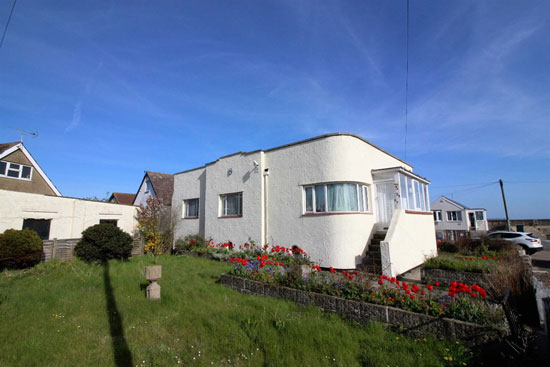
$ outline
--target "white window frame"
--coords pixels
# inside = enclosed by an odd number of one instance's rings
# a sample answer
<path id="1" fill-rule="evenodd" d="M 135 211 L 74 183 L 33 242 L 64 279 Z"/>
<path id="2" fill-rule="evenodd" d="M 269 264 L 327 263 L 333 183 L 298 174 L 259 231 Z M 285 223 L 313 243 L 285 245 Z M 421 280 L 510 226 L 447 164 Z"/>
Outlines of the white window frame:
<path id="1" fill-rule="evenodd" d="M 434 221 L 437 222 L 442 222 L 442 210 L 433 210 L 434 216 Z"/>
<path id="2" fill-rule="evenodd" d="M 330 182 L 326 183 L 322 183 L 306 185 L 303 186 L 303 214 L 321 214 L 344 213 L 371 213 L 370 208 L 370 190 L 369 185 L 355 182 Z M 356 188 L 357 211 L 329 211 L 328 198 L 328 185 L 332 184 L 347 184 L 356 185 L 357 189 Z M 324 205 L 324 210 L 317 210 L 316 193 L 316 186 L 321 186 L 324 193 L 325 200 Z M 307 210 L 307 190 L 311 188 L 312 198 L 312 210 Z"/>
<path id="3" fill-rule="evenodd" d="M 30 181 L 32 180 L 33 172 L 34 171 L 32 166 L 30 166 L 14 162 L 2 161 L 0 161 L 1 162 L 6 164 L 6 167 L 4 172 L 0 172 L 0 177 Z M 24 167 L 28 168 L 30 169 L 30 173 L 28 178 L 22 177 Z M 13 171 L 17 172 L 18 176 L 17 177 L 9 176 L 8 173 L 9 171 Z M 18 168 L 13 167 L 18 165 Z"/>
<path id="4" fill-rule="evenodd" d="M 483 221 L 485 220 L 485 216 L 484 211 L 475 211 L 474 216 L 475 220 L 478 221 Z M 481 213 L 481 219 L 478 219 L 478 213 Z"/>
<path id="5" fill-rule="evenodd" d="M 447 221 L 450 222 L 462 222 L 462 212 L 460 211 L 446 211 L 447 215 Z M 458 215 L 460 212 L 460 219 L 458 219 L 459 215 Z M 453 215 L 454 214 L 456 215 Z"/>
<path id="6" fill-rule="evenodd" d="M 401 209 L 425 212 L 429 213 L 430 211 L 428 184 L 425 183 L 415 178 L 399 172 L 400 176 L 398 180 L 399 186 L 399 194 L 401 199 L 400 201 Z"/>
<path id="7" fill-rule="evenodd" d="M 186 218 L 193 219 L 199 218 L 200 212 L 200 199 L 198 198 L 193 198 L 191 199 L 184 199 L 183 201 L 183 205 L 182 218 Z M 196 200 L 197 202 L 197 215 L 189 215 L 189 202 Z"/>
<path id="8" fill-rule="evenodd" d="M 218 197 L 220 197 L 220 217 L 242 217 L 243 213 L 243 192 L 233 192 L 235 193 L 230 193 L 222 194 Z M 239 195 L 240 197 L 239 213 L 235 214 L 227 214 L 227 204 L 226 206 L 228 196 L 232 196 L 234 195 Z"/>

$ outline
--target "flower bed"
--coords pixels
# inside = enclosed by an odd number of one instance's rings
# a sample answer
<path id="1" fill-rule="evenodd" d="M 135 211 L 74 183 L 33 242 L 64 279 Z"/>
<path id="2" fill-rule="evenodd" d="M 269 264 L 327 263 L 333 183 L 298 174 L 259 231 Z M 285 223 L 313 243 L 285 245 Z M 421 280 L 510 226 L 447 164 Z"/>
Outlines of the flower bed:
<path id="1" fill-rule="evenodd" d="M 252 260 L 237 258 L 229 259 L 236 264 L 230 274 L 268 284 L 280 285 L 304 291 L 324 294 L 356 301 L 360 301 L 387 306 L 397 307 L 404 310 L 437 317 L 449 317 L 480 324 L 496 326 L 504 325 L 504 315 L 500 306 L 489 302 L 485 299 L 488 292 L 477 284 L 469 285 L 459 282 L 452 282 L 448 288 L 444 287 L 437 281 L 433 284 L 421 285 L 411 284 L 381 275 L 376 284 L 356 272 L 352 273 L 344 271 L 338 272 L 332 268 L 325 272 L 318 266 L 287 267 L 261 258 Z"/>
<path id="2" fill-rule="evenodd" d="M 440 255 L 429 259 L 423 264 L 423 268 L 430 269 L 437 269 L 478 273 L 485 273 L 489 272 L 497 266 L 499 266 L 503 259 L 501 257 L 493 256 L 467 256 L 458 254 L 440 253 Z"/>
<path id="3" fill-rule="evenodd" d="M 243 293 L 261 295 L 290 300 L 300 304 L 317 306 L 325 311 L 338 313 L 342 316 L 358 322 L 376 321 L 391 325 L 409 334 L 421 336 L 435 335 L 441 338 L 449 338 L 465 340 L 475 344 L 484 342 L 492 338 L 504 336 L 507 330 L 441 317 L 436 317 L 408 311 L 394 307 L 366 302 L 360 302 L 330 295 L 302 290 L 253 280 L 224 273 L 219 281 L 224 285 Z"/>
<path id="4" fill-rule="evenodd" d="M 478 284 L 486 289 L 488 287 L 486 279 L 486 274 L 469 272 L 457 271 L 440 269 L 422 268 L 421 271 L 421 278 L 423 283 L 427 283 L 437 281 L 441 284 L 449 286 L 452 281 L 456 281 L 465 283 L 470 284 Z"/>

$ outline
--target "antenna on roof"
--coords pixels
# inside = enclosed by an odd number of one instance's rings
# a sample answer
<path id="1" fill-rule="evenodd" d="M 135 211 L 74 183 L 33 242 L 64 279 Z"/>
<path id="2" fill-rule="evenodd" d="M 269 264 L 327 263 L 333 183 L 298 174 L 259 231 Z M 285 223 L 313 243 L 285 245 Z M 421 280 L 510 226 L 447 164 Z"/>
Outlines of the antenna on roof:
<path id="1" fill-rule="evenodd" d="M 20 141 L 22 144 L 24 135 L 29 135 L 34 137 L 35 139 L 38 135 L 38 132 L 31 132 L 25 131 L 21 129 L 13 127 L 9 127 L 11 128 L 18 131 L 21 135 Z"/>

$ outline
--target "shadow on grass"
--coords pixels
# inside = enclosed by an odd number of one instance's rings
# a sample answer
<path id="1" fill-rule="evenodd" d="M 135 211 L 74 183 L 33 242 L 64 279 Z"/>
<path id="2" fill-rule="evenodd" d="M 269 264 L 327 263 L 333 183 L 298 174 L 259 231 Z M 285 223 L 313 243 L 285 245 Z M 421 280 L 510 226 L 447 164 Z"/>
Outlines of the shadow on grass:
<path id="1" fill-rule="evenodd" d="M 116 301 L 113 293 L 113 289 L 111 283 L 109 265 L 108 260 L 102 263 L 103 267 L 104 285 L 106 300 L 107 315 L 109 320 L 110 332 L 112 339 L 112 344 L 115 362 L 116 367 L 128 367 L 133 366 L 133 359 L 127 343 L 124 336 L 124 332 L 122 320 L 119 312 L 117 308 Z"/>

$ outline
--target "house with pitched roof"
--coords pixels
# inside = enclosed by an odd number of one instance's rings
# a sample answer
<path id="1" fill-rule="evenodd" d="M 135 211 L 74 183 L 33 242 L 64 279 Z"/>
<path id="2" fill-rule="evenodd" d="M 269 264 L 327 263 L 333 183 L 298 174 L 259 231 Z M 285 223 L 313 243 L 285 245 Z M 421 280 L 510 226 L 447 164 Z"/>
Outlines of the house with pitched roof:
<path id="1" fill-rule="evenodd" d="M 126 205 L 68 197 L 63 196 L 21 142 L 0 144 L 0 234 L 7 229 L 21 229 L 28 228 L 36 231 L 43 240 L 80 238 L 82 231 L 90 226 L 100 223 L 110 223 L 116 225 L 128 233 L 133 233 L 136 226 L 135 216 L 137 208 L 130 204 Z"/>
<path id="2" fill-rule="evenodd" d="M 149 171 L 145 171 L 145 173 L 134 200 L 132 204 L 139 207 L 141 205 L 146 206 L 147 200 L 151 197 L 157 197 L 165 206 L 171 206 L 174 186 L 174 175 Z"/>
<path id="3" fill-rule="evenodd" d="M 133 205 L 134 199 L 135 201 L 136 194 L 126 193 L 113 192 L 108 201 L 108 202 L 129 205 Z"/>
<path id="4" fill-rule="evenodd" d="M 347 133 L 333 133 L 268 149 L 234 153 L 204 165 L 175 174 L 172 207 L 175 239 L 198 233 L 217 242 L 231 242 L 240 244 L 253 240 L 260 245 L 298 246 L 306 251 L 311 259 L 324 267 L 343 269 L 365 268 L 374 272 L 395 276 L 422 264 L 426 258 L 437 255 L 434 224 L 429 206 L 428 180 L 413 172 L 412 166 L 359 136 Z"/>
<path id="5" fill-rule="evenodd" d="M 472 235 L 478 236 L 487 232 L 489 228 L 487 214 L 487 210 L 483 208 L 470 208 L 447 197 L 442 196 L 430 204 L 430 208 L 433 213 L 435 227 L 438 238 L 452 241 Z"/>
<path id="6" fill-rule="evenodd" d="M 25 147 L 22 142 L 0 143 L 0 189 L 5 190 L 41 194 L 48 195 L 61 196 L 61 194 L 33 157 Z"/>

